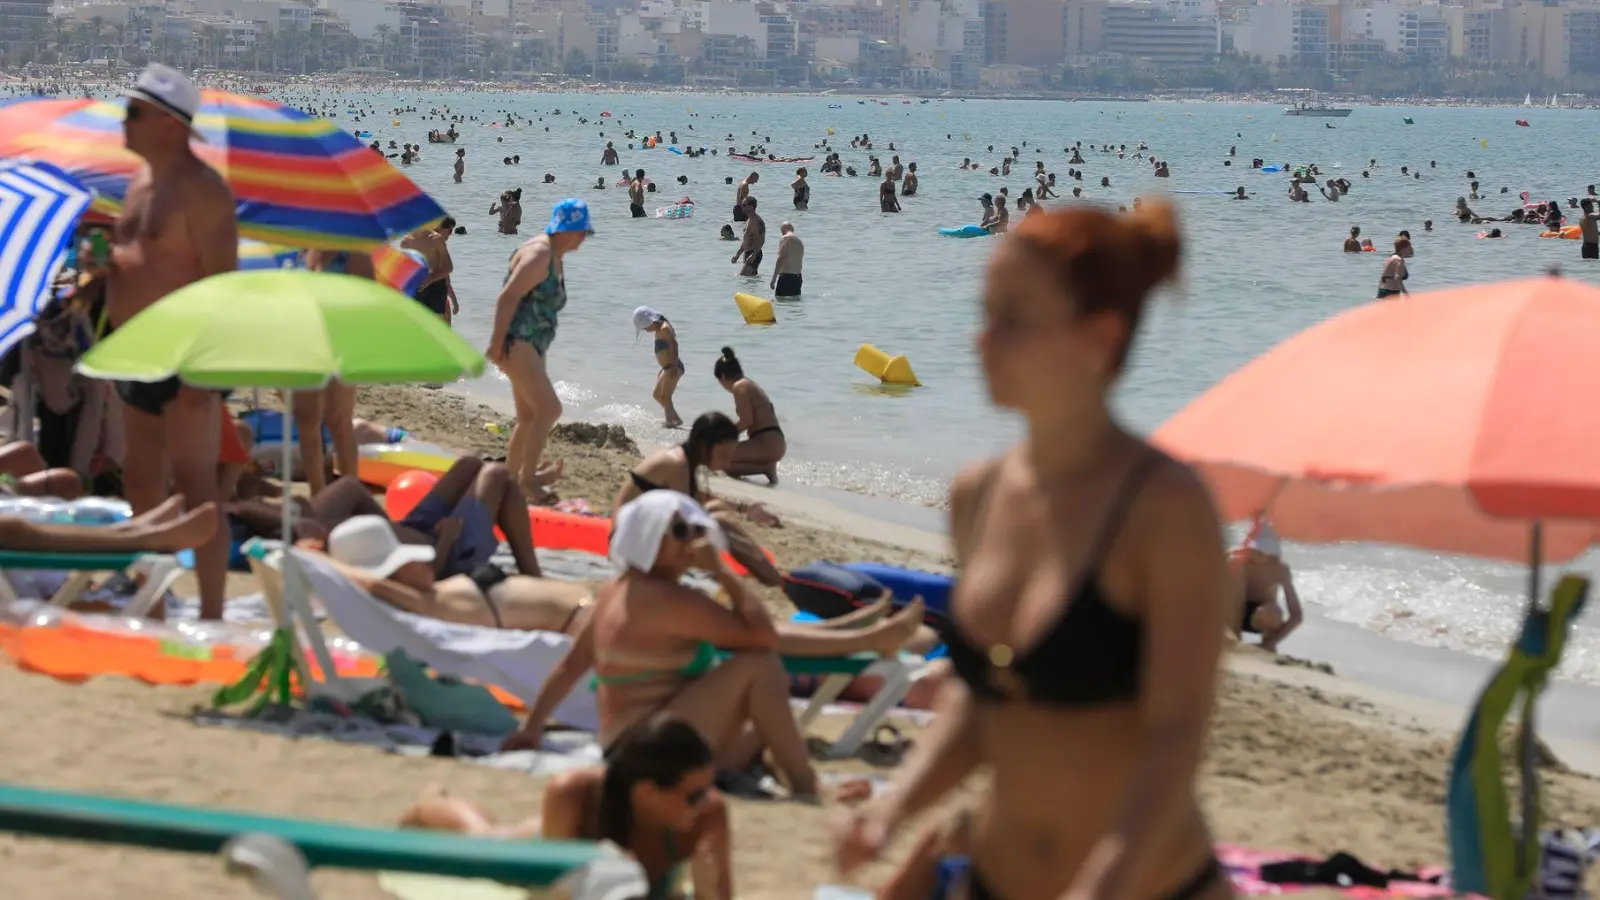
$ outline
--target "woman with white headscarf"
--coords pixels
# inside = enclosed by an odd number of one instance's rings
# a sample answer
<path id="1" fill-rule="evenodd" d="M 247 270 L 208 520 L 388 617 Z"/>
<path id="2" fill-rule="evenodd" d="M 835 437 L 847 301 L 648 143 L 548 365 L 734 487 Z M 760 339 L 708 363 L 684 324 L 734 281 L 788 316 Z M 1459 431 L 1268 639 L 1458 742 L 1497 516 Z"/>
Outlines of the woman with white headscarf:
<path id="1" fill-rule="evenodd" d="M 523 728 L 506 741 L 506 749 L 536 748 L 549 715 L 589 670 L 594 669 L 600 720 L 600 743 L 609 753 L 630 731 L 661 711 L 693 724 L 715 751 L 719 769 L 746 769 L 767 749 L 792 795 L 810 799 L 818 797 L 817 777 L 789 705 L 789 680 L 779 656 L 836 656 L 859 652 L 895 653 L 912 637 L 923 616 L 920 601 L 873 625 L 850 630 L 775 624 L 758 596 L 726 567 L 727 538 L 718 523 L 694 500 L 676 491 L 650 491 L 629 503 L 616 513 L 609 554 L 620 573 L 599 592 L 587 621 L 579 627 L 568 653 L 546 680 Z M 711 575 L 731 602 L 726 606 L 679 582 L 691 567 Z"/>
<path id="2" fill-rule="evenodd" d="M 1257 634 L 1264 649 L 1274 651 L 1303 621 L 1303 613 L 1289 567 L 1281 560 L 1281 541 L 1269 519 L 1263 514 L 1256 518 L 1241 545 L 1229 554 L 1230 566 L 1241 586 L 1239 615 L 1228 627 L 1241 638 L 1246 634 Z M 1278 605 L 1281 591 L 1284 607 Z"/>

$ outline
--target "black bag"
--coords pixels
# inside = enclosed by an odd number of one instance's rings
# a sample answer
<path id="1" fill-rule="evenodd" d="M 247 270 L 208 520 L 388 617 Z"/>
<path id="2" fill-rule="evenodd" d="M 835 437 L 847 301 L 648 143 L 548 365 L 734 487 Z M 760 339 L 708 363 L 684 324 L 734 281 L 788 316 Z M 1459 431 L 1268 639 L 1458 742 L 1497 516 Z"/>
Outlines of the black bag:
<path id="1" fill-rule="evenodd" d="M 787 596 L 798 609 L 826 619 L 838 618 L 879 600 L 885 595 L 886 589 L 878 582 L 870 577 L 830 562 L 818 561 L 793 569 L 785 579 L 784 589 Z"/>

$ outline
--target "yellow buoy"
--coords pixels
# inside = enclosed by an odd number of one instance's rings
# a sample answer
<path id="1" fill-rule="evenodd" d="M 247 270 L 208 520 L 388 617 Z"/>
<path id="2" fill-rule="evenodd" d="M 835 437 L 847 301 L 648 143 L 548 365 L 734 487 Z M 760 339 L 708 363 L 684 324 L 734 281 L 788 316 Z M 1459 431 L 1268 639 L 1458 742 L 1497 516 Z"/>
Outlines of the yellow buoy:
<path id="1" fill-rule="evenodd" d="M 1480 139 L 1480 147 L 1486 150 L 1487 146 L 1487 139 Z"/>
<path id="2" fill-rule="evenodd" d="M 393 120 L 392 125 L 398 128 L 401 124 L 400 120 Z"/>
<path id="3" fill-rule="evenodd" d="M 773 305 L 771 300 L 740 292 L 734 295 L 735 302 L 746 324 L 757 324 L 766 325 L 777 324 Z"/>
<path id="4" fill-rule="evenodd" d="M 916 377 L 906 356 L 892 356 L 870 344 L 862 344 L 855 357 L 855 365 L 887 384 L 920 386 L 920 382 Z"/>
<path id="5" fill-rule="evenodd" d="M 835 130 L 830 127 L 826 129 L 826 133 L 831 136 L 835 134 Z"/>

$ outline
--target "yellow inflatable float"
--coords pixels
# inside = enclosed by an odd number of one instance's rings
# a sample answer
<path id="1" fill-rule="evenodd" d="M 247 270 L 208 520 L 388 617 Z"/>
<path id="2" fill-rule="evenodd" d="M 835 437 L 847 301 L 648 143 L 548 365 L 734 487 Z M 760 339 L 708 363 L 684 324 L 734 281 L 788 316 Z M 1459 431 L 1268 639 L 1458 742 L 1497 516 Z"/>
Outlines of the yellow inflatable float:
<path id="1" fill-rule="evenodd" d="M 862 344 L 855 357 L 855 365 L 886 384 L 913 386 L 920 386 L 920 382 L 915 375 L 906 356 L 892 356 L 870 344 Z"/>
<path id="2" fill-rule="evenodd" d="M 735 302 L 746 324 L 756 324 L 767 325 L 776 324 L 775 312 L 771 300 L 740 292 L 734 295 Z"/>
<path id="3" fill-rule="evenodd" d="M 1580 226 L 1576 225 L 1563 226 L 1559 231 L 1544 231 L 1539 233 L 1539 238 L 1556 239 L 1581 240 L 1581 235 Z"/>
<path id="4" fill-rule="evenodd" d="M 400 444 L 364 444 L 359 447 L 358 476 L 360 481 L 371 486 L 387 488 L 398 476 L 406 472 L 418 470 L 443 475 L 456 461 L 458 457 L 433 445 L 420 443 L 404 443 Z"/>

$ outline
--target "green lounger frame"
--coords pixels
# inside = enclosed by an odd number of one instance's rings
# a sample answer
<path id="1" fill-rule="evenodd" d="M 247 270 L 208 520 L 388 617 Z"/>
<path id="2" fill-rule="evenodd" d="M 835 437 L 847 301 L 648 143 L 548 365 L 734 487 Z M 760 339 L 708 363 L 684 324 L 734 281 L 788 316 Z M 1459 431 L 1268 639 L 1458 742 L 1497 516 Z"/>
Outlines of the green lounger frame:
<path id="1" fill-rule="evenodd" d="M 514 884 L 547 886 L 604 856 L 599 844 L 585 842 L 490 840 L 429 831 L 378 828 L 265 816 L 0 784 L 0 830 L 31 835 L 129 845 L 172 851 L 217 854 L 230 839 L 241 834 L 267 834 L 297 847 L 309 865 L 361 870 L 387 870 L 495 880 Z"/>
<path id="2" fill-rule="evenodd" d="M 123 611 L 128 616 L 142 616 L 163 597 L 183 571 L 173 555 L 146 553 L 73 553 L 0 550 L 0 602 L 13 602 L 17 600 L 10 584 L 3 576 L 6 570 L 31 570 L 68 572 L 73 573 L 50 600 L 52 606 L 66 607 L 77 601 L 89 585 L 93 572 L 124 572 L 148 562 L 150 568 L 145 585 Z"/>

